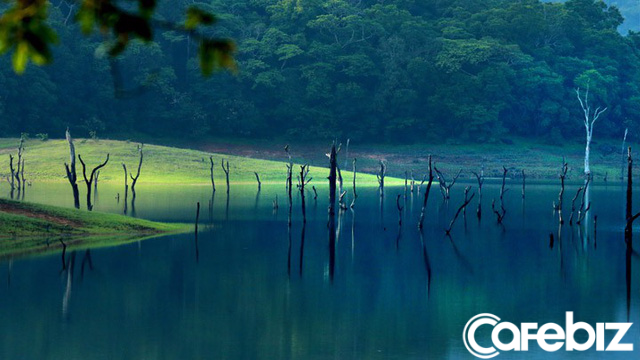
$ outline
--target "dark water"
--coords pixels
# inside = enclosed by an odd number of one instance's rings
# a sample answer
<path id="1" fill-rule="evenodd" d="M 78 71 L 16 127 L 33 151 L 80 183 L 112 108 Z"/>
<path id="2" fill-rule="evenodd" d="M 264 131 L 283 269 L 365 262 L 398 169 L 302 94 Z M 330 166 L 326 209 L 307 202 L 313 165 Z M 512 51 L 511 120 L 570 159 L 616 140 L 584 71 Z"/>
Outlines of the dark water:
<path id="1" fill-rule="evenodd" d="M 475 217 L 475 198 L 464 217 L 460 216 L 449 239 L 443 232 L 462 200 L 463 185 L 455 185 L 449 203 L 445 203 L 435 186 L 432 191 L 423 235 L 416 228 L 422 199 L 409 193 L 404 205 L 403 228 L 399 229 L 395 195 L 403 193 L 402 188 L 388 188 L 381 208 L 376 189 L 361 189 L 354 211 L 347 211 L 337 219 L 337 243 L 332 267 L 328 243 L 326 188 L 320 188 L 317 202 L 307 193 L 307 224 L 303 228 L 299 194 L 294 193 L 291 231 L 287 226 L 288 208 L 284 186 L 266 186 L 258 197 L 254 186 L 234 187 L 229 198 L 219 189 L 212 203 L 209 187 L 139 187 L 135 210 L 129 205 L 127 214 L 154 220 L 193 222 L 197 200 L 203 204 L 197 245 L 193 234 L 169 236 L 122 246 L 67 254 L 68 270 L 62 270 L 60 255 L 7 260 L 0 264 L 0 359 L 396 359 L 473 358 L 464 347 L 461 334 L 466 322 L 478 313 L 491 313 L 508 322 L 555 322 L 564 327 L 565 311 L 574 311 L 576 321 L 590 322 L 638 322 L 638 257 L 631 254 L 631 284 L 627 287 L 627 255 L 623 238 L 624 188 L 619 186 L 594 186 L 591 191 L 592 209 L 582 227 L 565 225 L 559 240 L 557 220 L 551 207 L 559 192 L 556 184 L 527 186 L 527 199 L 521 200 L 519 184 L 513 183 L 505 196 L 507 213 L 503 226 L 498 226 L 491 210 L 491 199 L 498 196 L 499 185 L 485 184 L 482 221 Z M 638 356 L 640 326 L 635 323 L 622 342 L 634 343 L 634 353 L 577 352 L 543 353 L 533 340 L 529 352 L 502 352 L 496 359 L 555 358 L 628 358 Z M 33 185 L 27 193 L 26 200 L 71 206 L 68 184 Z M 121 189 L 101 184 L 96 211 L 123 212 L 123 199 L 118 203 L 114 195 Z M 569 186 L 564 198 L 567 210 L 577 186 Z M 479 343 L 487 345 L 488 334 L 478 332 Z M 272 202 L 278 193 L 279 209 L 274 213 Z M 597 215 L 597 237 L 594 233 L 593 215 Z M 549 234 L 553 232 L 555 240 L 550 248 Z"/>

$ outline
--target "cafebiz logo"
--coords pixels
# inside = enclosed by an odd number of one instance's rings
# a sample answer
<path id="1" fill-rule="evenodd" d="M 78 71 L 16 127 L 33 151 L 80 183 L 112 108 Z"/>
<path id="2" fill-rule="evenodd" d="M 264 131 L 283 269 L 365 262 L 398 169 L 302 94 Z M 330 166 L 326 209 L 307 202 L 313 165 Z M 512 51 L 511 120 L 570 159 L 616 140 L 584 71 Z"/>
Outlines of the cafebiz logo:
<path id="1" fill-rule="evenodd" d="M 590 349 L 595 343 L 597 351 L 633 351 L 633 344 L 620 342 L 633 323 L 597 323 L 595 329 L 590 325 L 584 322 L 574 322 L 573 312 L 566 312 L 565 329 L 554 323 L 548 323 L 538 327 L 538 323 L 521 323 L 519 327 L 509 322 L 501 322 L 497 316 L 488 313 L 476 315 L 468 321 L 463 331 L 463 339 L 465 346 L 470 353 L 479 358 L 486 359 L 492 358 L 500 354 L 499 351 L 529 351 L 529 342 L 535 340 L 540 348 L 548 352 L 555 352 L 565 347 L 566 351 L 584 351 Z M 493 346 L 489 347 L 480 346 L 475 339 L 475 332 L 482 326 L 492 326 L 491 338 Z M 585 330 L 588 336 L 586 342 L 580 343 L 575 340 L 574 336 L 577 330 Z M 514 338 L 509 343 L 503 343 L 500 339 L 500 332 L 511 332 Z M 605 330 L 616 330 L 616 334 L 609 343 L 605 345 Z"/>

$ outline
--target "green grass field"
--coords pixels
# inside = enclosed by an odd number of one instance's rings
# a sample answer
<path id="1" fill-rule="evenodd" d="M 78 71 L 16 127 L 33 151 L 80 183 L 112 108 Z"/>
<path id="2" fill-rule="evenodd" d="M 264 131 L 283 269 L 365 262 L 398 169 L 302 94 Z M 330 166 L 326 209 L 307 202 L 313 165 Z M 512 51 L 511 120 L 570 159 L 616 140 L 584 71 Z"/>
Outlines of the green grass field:
<path id="1" fill-rule="evenodd" d="M 57 239 L 62 239 L 68 245 L 74 247 L 82 246 L 89 247 L 113 245 L 161 234 L 185 232 L 192 229 L 194 225 L 169 223 L 160 223 L 113 214 L 93 212 L 27 203 L 0 199 L 0 256 L 19 253 L 37 252 L 50 248 L 54 249 L 61 245 Z"/>
<path id="2" fill-rule="evenodd" d="M 214 178 L 217 186 L 224 186 L 225 175 L 221 167 L 221 159 L 230 161 L 230 183 L 256 183 L 254 172 L 258 172 L 263 183 L 284 183 L 286 176 L 286 162 L 265 160 L 185 149 L 144 144 L 144 160 L 138 184 L 210 184 L 210 163 L 209 156 L 213 156 L 214 164 Z M 138 163 L 137 143 L 124 141 L 75 139 L 76 152 L 86 161 L 88 176 L 91 169 L 101 163 L 110 153 L 110 161 L 100 172 L 100 181 L 122 183 L 124 176 L 122 163 L 126 164 L 129 171 L 135 171 Z M 65 140 L 28 140 L 25 144 L 24 156 L 25 160 L 25 178 L 29 181 L 66 181 L 64 163 L 69 161 L 69 150 Z M 0 175 L 6 177 L 9 173 L 9 154 L 17 154 L 18 139 L 2 138 L 0 144 Z M 323 184 L 322 180 L 328 176 L 328 168 L 311 167 L 309 176 L 315 177 L 314 184 Z M 377 186 L 376 176 L 369 174 L 357 174 L 358 186 Z M 352 176 L 350 171 L 343 171 L 344 182 L 351 182 Z M 82 181 L 82 165 L 77 161 L 78 182 Z M 389 184 L 402 182 L 390 177 L 386 179 Z M 299 166 L 294 166 L 294 184 L 296 175 L 299 171 Z"/>

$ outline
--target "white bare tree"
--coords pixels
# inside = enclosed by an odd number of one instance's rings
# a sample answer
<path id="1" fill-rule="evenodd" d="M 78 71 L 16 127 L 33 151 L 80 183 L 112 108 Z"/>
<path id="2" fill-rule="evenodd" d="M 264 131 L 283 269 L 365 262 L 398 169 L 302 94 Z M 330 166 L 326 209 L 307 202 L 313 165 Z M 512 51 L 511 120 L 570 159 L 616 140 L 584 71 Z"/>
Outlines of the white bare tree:
<path id="1" fill-rule="evenodd" d="M 580 88 L 576 88 L 576 94 L 579 101 L 584 114 L 584 122 L 586 133 L 586 141 L 584 165 L 584 171 L 585 175 L 590 176 L 590 168 L 589 164 L 590 150 L 590 146 L 592 138 L 593 132 L 593 128 L 594 124 L 598 119 L 607 109 L 607 107 L 604 108 L 598 107 L 593 112 L 589 103 L 589 84 L 587 83 L 586 90 L 584 94 L 584 99 L 581 93 Z"/>

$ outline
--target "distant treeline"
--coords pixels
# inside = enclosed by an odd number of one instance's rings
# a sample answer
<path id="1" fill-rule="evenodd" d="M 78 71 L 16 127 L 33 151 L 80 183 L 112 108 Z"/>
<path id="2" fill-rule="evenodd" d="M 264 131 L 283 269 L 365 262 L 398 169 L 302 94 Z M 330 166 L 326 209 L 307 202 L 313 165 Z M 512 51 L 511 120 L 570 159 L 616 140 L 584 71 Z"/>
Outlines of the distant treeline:
<path id="1" fill-rule="evenodd" d="M 9 55 L 0 59 L 0 136 L 45 133 L 61 137 L 67 125 L 79 136 L 137 133 L 190 137 L 203 135 L 261 137 L 281 135 L 304 138 L 332 138 L 337 136 L 370 141 L 416 142 L 446 139 L 477 142 L 494 141 L 513 135 L 533 137 L 551 143 L 584 136 L 582 113 L 574 88 L 589 86 L 592 105 L 609 107 L 596 126 L 596 136 L 621 137 L 627 126 L 632 133 L 640 130 L 640 34 L 632 32 L 623 36 L 618 30 L 624 19 L 618 9 L 593 0 L 570 0 L 559 4 L 532 0 L 211 0 L 200 5 L 218 16 L 214 35 L 234 39 L 237 45 L 238 74 L 222 73 L 203 79 L 197 65 L 197 46 L 187 35 L 156 29 L 155 44 L 132 44 L 123 56 L 110 63 L 100 37 L 83 38 L 74 21 L 72 3 L 52 0 L 51 15 L 61 39 L 51 66 L 29 68 L 22 77 L 12 73 Z M 165 20 L 180 21 L 187 1 L 163 1 L 157 15 Z"/>

